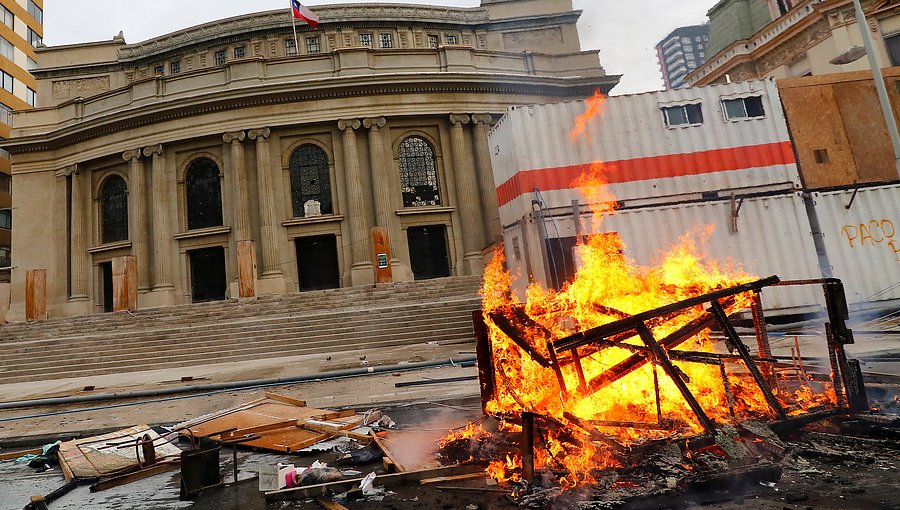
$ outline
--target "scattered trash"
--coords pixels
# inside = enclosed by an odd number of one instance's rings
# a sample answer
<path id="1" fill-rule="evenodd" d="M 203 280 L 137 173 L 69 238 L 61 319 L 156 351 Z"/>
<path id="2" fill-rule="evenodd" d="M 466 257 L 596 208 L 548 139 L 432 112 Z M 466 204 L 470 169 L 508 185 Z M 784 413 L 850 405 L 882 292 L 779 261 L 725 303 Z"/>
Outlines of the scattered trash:
<path id="1" fill-rule="evenodd" d="M 377 475 L 373 472 L 366 475 L 360 483 L 360 488 L 365 496 L 370 496 L 375 494 L 373 483 Z"/>

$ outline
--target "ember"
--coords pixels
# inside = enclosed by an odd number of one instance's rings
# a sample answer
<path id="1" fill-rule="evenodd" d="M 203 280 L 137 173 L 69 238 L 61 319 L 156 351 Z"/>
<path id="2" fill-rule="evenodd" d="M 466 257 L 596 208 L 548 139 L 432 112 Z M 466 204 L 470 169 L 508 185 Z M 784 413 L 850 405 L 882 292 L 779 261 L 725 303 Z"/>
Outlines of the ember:
<path id="1" fill-rule="evenodd" d="M 494 456 L 472 456 L 491 463 L 487 474 L 499 481 L 533 480 L 535 470 L 550 473 L 563 489 L 596 484 L 604 470 L 636 466 L 642 453 L 658 445 L 700 435 L 714 440 L 693 449 L 687 443 L 672 468 L 687 473 L 711 466 L 717 457 L 734 458 L 723 443 L 763 443 L 755 449 L 765 452 L 779 449 L 756 435 L 737 433 L 722 435 L 721 427 L 751 420 L 781 420 L 843 405 L 842 385 L 848 386 L 847 401 L 859 398 L 841 347 L 853 339 L 843 324 L 842 298 L 836 281 L 782 282 L 776 277 L 760 279 L 722 262 L 706 259 L 696 247 L 701 228 L 687 234 L 654 267 L 643 267 L 625 257 L 623 241 L 615 234 L 589 234 L 575 249 L 580 265 L 573 279 L 556 292 L 532 284 L 523 303 L 513 298 L 512 281 L 528 275 L 511 275 L 505 269 L 503 251 L 498 249 L 485 271 L 482 313 L 475 316 L 484 412 L 500 421 L 496 433 L 471 426 L 444 439 L 444 451 L 460 448 L 462 442 L 488 442 L 497 440 L 511 447 L 479 450 L 496 452 Z M 801 370 L 779 372 L 768 346 L 760 294 L 767 286 L 821 283 L 828 297 L 833 378 L 817 378 Z M 582 227 L 586 232 L 600 232 L 604 216 L 614 214 L 615 199 L 604 184 L 605 165 L 598 161 L 576 184 L 592 208 L 593 224 Z M 756 329 L 757 353 L 752 353 L 734 329 L 730 316 L 750 309 Z M 602 112 L 604 98 L 596 95 L 572 132 L 573 139 L 583 134 L 585 123 Z M 616 487 L 628 486 L 631 481 L 621 481 Z"/>

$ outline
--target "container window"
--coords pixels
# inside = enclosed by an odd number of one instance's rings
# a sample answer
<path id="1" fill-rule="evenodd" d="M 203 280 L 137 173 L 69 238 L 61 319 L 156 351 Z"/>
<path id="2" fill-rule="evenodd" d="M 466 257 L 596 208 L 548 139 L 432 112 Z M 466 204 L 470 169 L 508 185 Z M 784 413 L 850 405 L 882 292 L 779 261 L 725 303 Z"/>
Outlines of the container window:
<path id="1" fill-rule="evenodd" d="M 829 158 L 827 149 L 817 149 L 813 151 L 814 153 L 815 162 L 818 164 L 823 164 L 830 163 L 830 158 Z"/>
<path id="2" fill-rule="evenodd" d="M 699 125 L 703 123 L 703 118 L 701 104 L 698 103 L 668 107 L 662 107 L 667 127 L 694 125 Z"/>
<path id="3" fill-rule="evenodd" d="M 727 120 L 736 120 L 762 118 L 766 116 L 761 96 L 752 96 L 750 97 L 731 99 L 727 99 L 723 100 L 724 109 Z"/>

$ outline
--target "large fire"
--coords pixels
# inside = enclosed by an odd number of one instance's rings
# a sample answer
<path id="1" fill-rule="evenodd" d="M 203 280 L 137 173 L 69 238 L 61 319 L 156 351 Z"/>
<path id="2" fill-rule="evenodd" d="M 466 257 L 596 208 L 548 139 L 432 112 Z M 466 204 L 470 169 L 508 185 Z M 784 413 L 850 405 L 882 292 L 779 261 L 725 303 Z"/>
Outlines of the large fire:
<path id="1" fill-rule="evenodd" d="M 656 364 L 648 363 L 607 385 L 584 392 L 583 380 L 590 381 L 629 357 L 643 344 L 637 336 L 624 341 L 623 345 L 582 351 L 583 375 L 571 363 L 561 368 L 567 391 L 561 391 L 557 373 L 537 362 L 488 318 L 493 313 L 507 314 L 517 307 L 546 331 L 527 332 L 529 345 L 542 356 L 550 356 L 546 332 L 560 338 L 682 300 L 757 279 L 753 276 L 706 258 L 696 249 L 696 237 L 710 234 L 710 227 L 701 226 L 696 232 L 689 232 L 656 265 L 646 268 L 625 256 L 625 244 L 617 235 L 592 234 L 576 247 L 579 266 L 573 279 L 557 292 L 531 284 L 524 304 L 516 301 L 511 290 L 513 276 L 506 270 L 502 249 L 497 250 L 484 272 L 483 307 L 492 347 L 497 386 L 494 398 L 485 406 L 489 415 L 514 421 L 525 411 L 551 419 L 563 425 L 541 437 L 535 453 L 535 468 L 548 468 L 559 475 L 564 489 L 594 482 L 592 470 L 619 466 L 609 446 L 597 440 L 597 432 L 627 446 L 677 435 L 702 432 L 701 424 L 672 380 Z M 719 365 L 674 361 L 698 402 L 716 424 L 733 423 L 753 417 L 769 418 L 772 412 L 759 388 L 737 363 L 726 375 Z M 575 184 L 591 207 L 591 225 L 585 225 L 585 232 L 602 232 L 603 217 L 613 214 L 615 200 L 604 181 L 605 165 L 600 161 Z M 698 306 L 651 328 L 654 338 L 661 339 L 704 314 L 704 309 Z M 492 461 L 487 473 L 498 480 L 517 480 L 522 460 L 517 454 Z M 797 409 L 817 403 L 815 393 L 803 388 L 795 393 L 781 392 L 777 397 L 787 409 Z M 588 102 L 587 112 L 578 119 L 572 139 L 585 135 L 587 123 L 602 113 L 605 98 L 598 94 Z M 719 344 L 707 329 L 679 347 L 690 351 L 719 352 Z M 722 303 L 728 315 L 749 307 L 752 296 L 743 294 Z M 472 425 L 445 440 L 489 437 L 481 427 Z M 501 421 L 502 430 L 520 426 Z M 723 376 L 730 382 L 730 394 L 725 388 Z"/>

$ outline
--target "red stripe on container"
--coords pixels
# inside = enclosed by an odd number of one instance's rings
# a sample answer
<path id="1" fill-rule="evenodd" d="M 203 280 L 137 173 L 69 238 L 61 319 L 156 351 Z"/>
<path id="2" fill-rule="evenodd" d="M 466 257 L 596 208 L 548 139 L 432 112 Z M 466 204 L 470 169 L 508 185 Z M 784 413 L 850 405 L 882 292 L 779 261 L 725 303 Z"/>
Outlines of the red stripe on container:
<path id="1" fill-rule="evenodd" d="M 796 164 L 791 142 L 780 142 L 691 153 L 666 155 L 608 162 L 604 163 L 605 168 L 604 175 L 610 184 L 707 174 L 717 172 L 742 170 L 780 165 Z M 591 169 L 592 164 L 578 164 L 580 165 L 521 171 L 497 188 L 499 202 L 501 207 L 524 194 L 532 192 L 536 188 L 545 191 L 573 188 L 576 180 Z"/>

